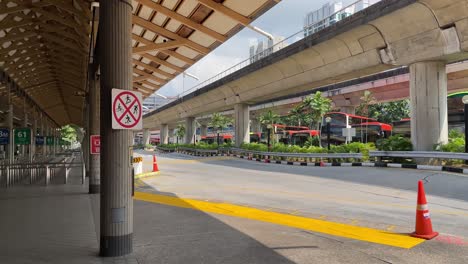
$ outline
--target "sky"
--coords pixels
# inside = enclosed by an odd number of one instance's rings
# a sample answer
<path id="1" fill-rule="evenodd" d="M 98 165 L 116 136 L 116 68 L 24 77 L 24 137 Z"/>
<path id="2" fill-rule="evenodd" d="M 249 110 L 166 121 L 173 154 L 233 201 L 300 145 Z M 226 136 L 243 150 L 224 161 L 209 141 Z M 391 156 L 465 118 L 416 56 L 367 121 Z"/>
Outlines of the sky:
<path id="1" fill-rule="evenodd" d="M 240 62 L 249 58 L 249 48 L 252 40 L 268 40 L 264 36 L 245 27 L 244 29 L 231 38 L 195 64 L 185 71 L 199 78 L 199 81 L 186 76 L 184 82 L 181 74 L 160 89 L 157 93 L 167 96 L 174 96 L 179 94 L 183 90 L 187 91 L 192 87 L 235 65 Z M 255 20 L 252 24 L 276 36 L 288 37 L 302 30 L 304 18 L 308 12 L 313 11 L 319 8 L 331 0 L 282 0 L 281 2 Z M 353 0 L 343 0 L 344 5 L 350 3 Z"/>

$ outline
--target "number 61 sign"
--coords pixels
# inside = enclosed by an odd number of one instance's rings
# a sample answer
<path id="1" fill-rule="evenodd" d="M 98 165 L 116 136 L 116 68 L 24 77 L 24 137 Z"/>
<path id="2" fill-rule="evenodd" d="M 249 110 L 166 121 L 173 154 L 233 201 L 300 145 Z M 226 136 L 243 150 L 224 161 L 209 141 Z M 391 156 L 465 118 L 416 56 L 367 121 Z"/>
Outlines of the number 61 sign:
<path id="1" fill-rule="evenodd" d="M 27 145 L 31 144 L 31 130 L 28 128 L 17 128 L 19 129 L 14 129 L 14 140 L 15 144 L 20 145 Z"/>

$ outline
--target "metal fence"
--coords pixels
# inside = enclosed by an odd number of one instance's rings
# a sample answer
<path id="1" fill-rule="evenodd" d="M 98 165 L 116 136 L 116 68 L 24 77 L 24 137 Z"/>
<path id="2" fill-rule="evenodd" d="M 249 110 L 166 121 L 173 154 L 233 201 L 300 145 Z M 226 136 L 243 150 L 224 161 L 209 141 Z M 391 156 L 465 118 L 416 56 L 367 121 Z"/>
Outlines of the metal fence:
<path id="1" fill-rule="evenodd" d="M 78 159 L 77 153 L 64 153 L 57 157 L 39 157 L 32 162 L 25 161 L 20 159 L 15 160 L 13 163 L 3 160 L 0 164 L 0 186 L 5 187 L 10 187 L 18 185 L 32 185 L 67 184 L 70 172 L 72 168 L 83 168 L 83 173 L 84 173 L 84 163 Z M 84 174 L 82 176 L 82 184 L 84 184 Z"/>

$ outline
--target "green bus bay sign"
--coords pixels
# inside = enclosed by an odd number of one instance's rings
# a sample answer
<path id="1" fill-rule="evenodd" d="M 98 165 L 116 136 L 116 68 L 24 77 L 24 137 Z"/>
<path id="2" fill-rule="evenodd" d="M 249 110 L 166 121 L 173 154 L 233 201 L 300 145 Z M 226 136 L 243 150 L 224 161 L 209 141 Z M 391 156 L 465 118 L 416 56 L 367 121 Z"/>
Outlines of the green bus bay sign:
<path id="1" fill-rule="evenodd" d="M 28 128 L 17 128 L 19 129 L 14 129 L 14 140 L 15 144 L 20 145 L 30 145 L 31 143 L 31 130 Z"/>

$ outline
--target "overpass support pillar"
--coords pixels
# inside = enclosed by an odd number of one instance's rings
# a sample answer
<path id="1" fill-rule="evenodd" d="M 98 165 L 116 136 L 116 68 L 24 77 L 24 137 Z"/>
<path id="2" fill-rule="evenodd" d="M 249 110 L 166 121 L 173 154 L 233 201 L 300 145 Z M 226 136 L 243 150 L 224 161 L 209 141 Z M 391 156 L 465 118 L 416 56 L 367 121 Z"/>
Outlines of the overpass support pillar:
<path id="1" fill-rule="evenodd" d="M 185 127 L 186 131 L 185 138 L 185 144 L 193 144 L 194 142 L 194 136 L 196 132 L 195 119 L 195 117 L 187 117 L 185 121 Z"/>
<path id="2" fill-rule="evenodd" d="M 434 62 L 420 62 L 410 65 L 410 89 L 411 111 L 411 137 L 414 150 L 419 151 L 429 151 L 433 149 L 434 144 L 446 144 L 448 140 L 447 82 L 446 66 L 444 62 Z"/>
<path id="3" fill-rule="evenodd" d="M 144 129 L 143 132 L 143 140 L 142 144 L 145 145 L 151 144 L 150 143 L 150 130 L 148 129 Z"/>
<path id="4" fill-rule="evenodd" d="M 126 255 L 133 251 L 133 211 L 131 166 L 130 161 L 132 144 L 131 140 L 133 131 L 129 130 L 112 130 L 111 95 L 112 88 L 128 90 L 132 89 L 132 66 L 131 62 L 132 50 L 132 0 L 107 0 L 100 1 L 99 16 L 99 40 L 100 80 L 101 120 L 100 124 L 101 144 L 101 176 L 100 215 L 100 256 L 111 257 Z"/>
<path id="5" fill-rule="evenodd" d="M 95 194 L 100 193 L 100 176 L 101 172 L 100 167 L 101 157 L 100 153 L 92 154 L 91 151 L 91 136 L 100 136 L 100 87 L 96 72 L 92 64 L 91 63 L 89 74 L 89 118 L 89 133 L 87 133 L 88 148 L 89 162 L 89 194 Z"/>
<path id="6" fill-rule="evenodd" d="M 207 136 L 208 132 L 208 126 L 206 125 L 201 125 L 200 130 L 200 134 L 203 138 L 203 136 Z"/>
<path id="7" fill-rule="evenodd" d="M 249 106 L 246 104 L 237 104 L 234 106 L 235 124 L 235 145 L 236 147 L 240 147 L 242 143 L 250 143 L 250 138 L 249 131 L 250 133 L 249 122 Z"/>
<path id="8" fill-rule="evenodd" d="M 161 144 L 168 144 L 169 135 L 169 129 L 168 124 L 162 124 L 160 132 L 160 140 Z"/>
<path id="9" fill-rule="evenodd" d="M 355 115 L 355 113 L 356 107 L 352 106 L 343 106 L 341 107 L 340 108 L 340 112 L 346 113 L 349 114 Z"/>

